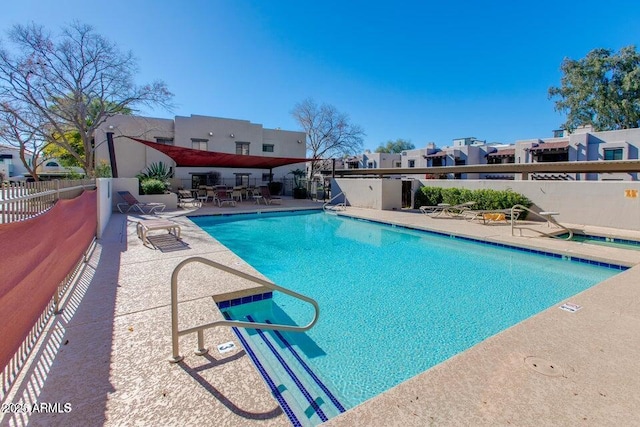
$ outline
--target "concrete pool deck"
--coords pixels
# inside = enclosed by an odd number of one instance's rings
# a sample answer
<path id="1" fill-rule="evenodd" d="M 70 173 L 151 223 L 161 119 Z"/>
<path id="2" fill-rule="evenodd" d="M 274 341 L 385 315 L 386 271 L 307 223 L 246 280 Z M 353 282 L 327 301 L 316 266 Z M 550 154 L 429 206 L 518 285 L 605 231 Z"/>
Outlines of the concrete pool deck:
<path id="1" fill-rule="evenodd" d="M 180 338 L 180 349 L 185 358 L 180 364 L 170 364 L 170 276 L 175 266 L 188 257 L 201 256 L 261 277 L 259 273 L 189 221 L 182 210 L 161 215 L 182 225 L 182 242 L 156 231 L 150 238 L 158 249 L 146 248 L 136 235 L 135 222 L 139 217 L 114 214 L 102 239 L 98 242 L 78 280 L 64 296 L 62 313 L 49 322 L 37 349 L 6 402 L 43 403 L 72 403 L 70 413 L 0 414 L 1 425 L 248 425 L 285 426 L 290 424 L 233 333 L 225 327 L 205 331 L 205 345 L 211 350 L 204 357 L 192 354 L 197 342 L 194 334 Z M 512 237 L 508 224 L 483 225 L 453 218 L 430 218 L 418 213 L 347 208 L 347 215 L 521 246 L 634 267 L 567 300 L 583 307 L 573 314 L 554 307 L 532 317 L 325 423 L 334 426 L 371 425 L 635 425 L 640 424 L 640 346 L 636 345 L 640 332 L 640 250 L 628 250 L 542 238 Z M 222 318 L 212 297 L 218 294 L 238 296 L 261 291 L 255 285 L 218 271 L 193 264 L 184 269 L 179 279 L 180 327 L 192 326 Z M 232 213 L 297 208 L 319 208 L 318 202 L 284 200 L 281 207 L 241 203 L 235 208 L 205 207 L 191 213 L 202 214 Z M 640 232 L 593 228 L 592 232 L 640 239 Z M 237 345 L 235 350 L 221 355 L 215 346 L 231 341 Z"/>

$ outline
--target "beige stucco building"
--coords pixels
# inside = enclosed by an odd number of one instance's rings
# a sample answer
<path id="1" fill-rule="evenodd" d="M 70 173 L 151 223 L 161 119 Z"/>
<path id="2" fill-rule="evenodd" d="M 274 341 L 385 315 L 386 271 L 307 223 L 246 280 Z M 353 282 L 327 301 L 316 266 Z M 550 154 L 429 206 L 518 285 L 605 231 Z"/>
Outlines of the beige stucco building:
<path id="1" fill-rule="evenodd" d="M 640 151 L 640 129 L 635 129 L 595 132 L 589 127 L 583 127 L 570 134 L 557 131 L 552 138 L 519 140 L 512 144 L 487 143 L 472 137 L 455 139 L 452 146 L 438 148 L 431 142 L 425 148 L 403 151 L 402 156 L 402 168 L 420 168 L 442 166 L 471 165 L 514 163 L 574 162 L 604 160 L 638 160 Z M 640 180 L 640 174 L 633 172 L 603 174 L 589 173 L 563 173 L 559 174 L 537 173 L 532 175 L 531 180 L 551 180 L 582 181 L 586 180 L 635 181 Z M 425 177 L 428 178 L 483 179 L 517 179 L 514 174 L 477 173 L 473 174 L 451 174 L 443 173 L 442 176 Z"/>
<path id="2" fill-rule="evenodd" d="M 202 184 L 213 184 L 212 179 L 219 174 L 220 182 L 229 185 L 262 185 L 270 181 L 269 169 L 232 168 L 216 167 L 180 167 L 167 155 L 133 140 L 129 137 L 137 138 L 161 144 L 219 153 L 271 157 L 306 158 L 306 134 L 302 132 L 277 129 L 269 129 L 249 121 L 196 115 L 187 117 L 177 116 L 173 119 L 166 119 L 135 116 L 118 115 L 108 119 L 95 133 L 96 155 L 96 164 L 111 161 L 107 141 L 107 133 L 113 133 L 115 160 L 119 177 L 134 177 L 139 174 L 154 162 L 162 162 L 171 167 L 181 187 L 188 188 Z M 273 168 L 273 180 L 280 180 L 286 177 L 292 169 L 305 169 L 305 162 Z"/>

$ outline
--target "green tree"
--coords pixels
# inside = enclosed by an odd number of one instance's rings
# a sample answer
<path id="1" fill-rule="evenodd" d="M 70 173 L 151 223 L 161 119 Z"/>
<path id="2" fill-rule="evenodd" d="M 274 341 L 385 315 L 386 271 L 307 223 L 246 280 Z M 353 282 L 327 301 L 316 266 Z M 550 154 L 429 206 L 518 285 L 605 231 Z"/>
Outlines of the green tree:
<path id="1" fill-rule="evenodd" d="M 34 24 L 27 26 L 16 25 L 7 33 L 14 48 L 11 52 L 0 42 L 0 129 L 7 129 L 2 135 L 13 139 L 14 145 L 25 146 L 32 143 L 40 150 L 48 144 L 57 144 L 73 156 L 89 176 L 94 176 L 94 147 L 92 142 L 94 131 L 110 117 L 141 105 L 170 107 L 171 94 L 164 83 L 159 81 L 139 86 L 134 83 L 137 64 L 131 52 L 121 52 L 116 45 L 94 32 L 93 27 L 75 22 L 71 25 L 63 28 L 59 36 L 53 37 L 41 26 Z M 83 153 L 75 146 L 77 135 L 82 143 Z"/>
<path id="2" fill-rule="evenodd" d="M 550 87 L 549 92 L 549 99 L 556 99 L 555 110 L 567 114 L 566 122 L 561 127 L 570 131 L 581 125 L 591 125 L 597 130 L 614 130 L 640 127 L 640 55 L 632 45 L 623 48 L 617 53 L 608 49 L 595 49 L 588 53 L 586 57 L 580 60 L 564 59 L 561 66 L 562 75 L 560 87 Z"/>
<path id="3" fill-rule="evenodd" d="M 394 141 L 391 140 L 387 141 L 386 145 L 381 145 L 375 149 L 375 153 L 401 153 L 402 151 L 414 149 L 415 145 L 408 140 L 406 140 L 399 138 Z"/>
<path id="4" fill-rule="evenodd" d="M 61 144 L 54 143 L 46 145 L 43 149 L 43 154 L 46 159 L 54 158 L 58 159 L 63 166 L 68 167 L 84 167 L 75 154 L 79 155 L 82 159 L 85 155 L 85 148 L 80 133 L 76 130 L 71 130 L 62 138 L 54 134 L 52 137 L 53 141 L 60 140 L 64 140 L 73 147 L 74 154 L 68 150 Z M 92 104 L 88 106 L 86 121 L 87 127 L 92 127 L 94 122 L 98 119 L 101 111 L 101 107 L 96 99 Z M 117 112 L 118 114 L 131 115 L 132 109 L 125 107 L 120 107 L 111 104 L 110 109 Z"/>
<path id="5" fill-rule="evenodd" d="M 68 167 L 82 167 L 81 162 L 72 154 L 68 150 L 57 144 L 48 144 L 42 150 L 44 158 L 50 159 L 54 158 L 58 159 L 63 166 Z M 71 145 L 75 153 L 83 157 L 85 153 L 80 133 L 76 131 L 70 131 L 65 137 L 67 143 Z"/>

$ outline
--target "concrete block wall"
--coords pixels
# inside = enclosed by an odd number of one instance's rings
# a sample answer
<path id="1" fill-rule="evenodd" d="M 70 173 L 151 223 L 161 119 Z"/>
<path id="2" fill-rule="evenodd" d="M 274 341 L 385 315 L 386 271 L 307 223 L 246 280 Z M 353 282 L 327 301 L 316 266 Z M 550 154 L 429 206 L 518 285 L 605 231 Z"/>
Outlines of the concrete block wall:
<path id="1" fill-rule="evenodd" d="M 332 181 L 331 188 L 333 197 L 341 192 L 346 195 L 349 206 L 383 210 L 399 210 L 402 206 L 402 181 L 395 179 L 357 179 L 339 178 Z M 343 199 L 337 199 L 336 202 L 341 202 Z"/>
<path id="2" fill-rule="evenodd" d="M 97 224 L 96 237 L 100 239 L 111 217 L 112 211 L 112 200 L 113 196 L 111 191 L 112 187 L 112 178 L 96 178 L 97 196 Z"/>

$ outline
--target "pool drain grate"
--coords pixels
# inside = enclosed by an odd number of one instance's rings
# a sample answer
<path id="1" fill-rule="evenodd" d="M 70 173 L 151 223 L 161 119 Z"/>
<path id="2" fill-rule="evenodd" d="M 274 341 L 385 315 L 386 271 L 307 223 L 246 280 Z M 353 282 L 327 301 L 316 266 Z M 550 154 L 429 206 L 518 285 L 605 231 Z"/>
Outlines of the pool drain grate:
<path id="1" fill-rule="evenodd" d="M 536 372 L 542 374 L 546 376 L 550 376 L 555 377 L 563 375 L 563 370 L 557 365 L 541 358 L 530 356 L 524 359 L 525 365 Z"/>

